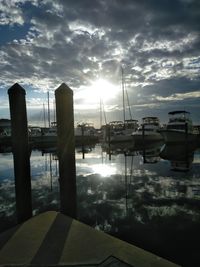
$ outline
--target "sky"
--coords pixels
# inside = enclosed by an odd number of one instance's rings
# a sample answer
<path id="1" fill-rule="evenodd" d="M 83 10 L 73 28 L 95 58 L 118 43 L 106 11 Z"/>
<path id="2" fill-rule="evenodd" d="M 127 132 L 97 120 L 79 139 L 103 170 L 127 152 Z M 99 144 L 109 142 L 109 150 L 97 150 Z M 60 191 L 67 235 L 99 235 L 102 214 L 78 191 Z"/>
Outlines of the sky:
<path id="1" fill-rule="evenodd" d="M 0 0 L 0 118 L 10 118 L 7 90 L 17 81 L 26 91 L 27 111 L 29 124 L 34 125 L 44 124 L 43 107 L 47 108 L 47 92 L 49 92 L 52 118 L 53 121 L 54 97 L 55 90 L 64 82 L 73 90 L 75 123 L 86 122 L 92 123 L 98 128 L 101 121 L 100 110 L 100 101 L 103 114 L 102 124 L 113 120 L 123 120 L 122 85 L 122 68 L 125 92 L 126 119 L 134 118 L 141 122 L 141 118 L 147 116 L 158 116 L 163 123 L 167 122 L 169 112 L 175 110 L 188 110 L 195 124 L 200 124 L 200 0 L 54 0 Z"/>

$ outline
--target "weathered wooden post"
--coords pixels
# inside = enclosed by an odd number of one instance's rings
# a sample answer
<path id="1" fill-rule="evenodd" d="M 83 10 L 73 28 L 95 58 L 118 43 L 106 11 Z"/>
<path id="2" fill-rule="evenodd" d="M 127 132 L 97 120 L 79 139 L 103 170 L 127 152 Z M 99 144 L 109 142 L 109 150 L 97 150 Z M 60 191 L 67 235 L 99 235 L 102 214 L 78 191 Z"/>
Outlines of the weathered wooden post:
<path id="1" fill-rule="evenodd" d="M 12 139 L 12 147 L 14 162 L 15 185 L 16 199 L 16 205 L 17 219 L 19 223 L 24 221 L 28 219 L 32 216 L 32 208 L 31 189 L 30 166 L 30 154 L 28 140 L 27 117 L 26 108 L 25 95 L 25 91 L 19 84 L 15 83 L 8 91 L 10 108 L 11 123 Z"/>
<path id="2" fill-rule="evenodd" d="M 55 91 L 56 105 L 57 128 L 58 140 L 58 149 L 59 171 L 60 193 L 60 209 L 62 213 L 67 215 L 73 218 L 76 218 L 76 178 L 75 155 L 75 148 L 74 125 L 73 100 L 73 92 L 66 84 L 62 83 Z"/>

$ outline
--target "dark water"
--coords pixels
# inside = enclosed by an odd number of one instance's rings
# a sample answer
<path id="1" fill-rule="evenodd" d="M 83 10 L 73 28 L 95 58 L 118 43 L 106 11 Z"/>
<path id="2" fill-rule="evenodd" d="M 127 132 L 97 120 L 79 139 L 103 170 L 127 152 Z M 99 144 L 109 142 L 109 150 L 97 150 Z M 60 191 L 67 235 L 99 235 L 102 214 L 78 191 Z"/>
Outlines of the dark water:
<path id="1" fill-rule="evenodd" d="M 200 266 L 199 246 L 200 234 L 200 149 L 194 146 L 179 145 L 163 146 L 163 144 L 153 144 L 146 146 L 145 150 L 139 147 L 130 152 L 128 146 L 104 147 L 98 144 L 96 146 L 85 148 L 84 160 L 82 150 L 77 147 L 76 152 L 77 192 L 78 217 L 79 220 L 131 243 L 184 266 Z M 34 215 L 46 210 L 59 210 L 58 160 L 54 150 L 48 149 L 46 151 L 34 150 L 31 154 L 31 165 L 32 187 L 33 211 Z M 15 197 L 12 152 L 0 153 L 0 214 L 1 220 L 0 227 L 2 231 L 16 223 L 15 212 Z"/>

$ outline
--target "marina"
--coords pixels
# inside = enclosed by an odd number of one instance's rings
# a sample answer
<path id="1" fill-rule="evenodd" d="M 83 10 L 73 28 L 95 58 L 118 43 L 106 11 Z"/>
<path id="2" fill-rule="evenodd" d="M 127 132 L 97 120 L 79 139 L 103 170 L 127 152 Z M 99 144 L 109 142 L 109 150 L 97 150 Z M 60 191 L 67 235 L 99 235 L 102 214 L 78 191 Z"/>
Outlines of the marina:
<path id="1" fill-rule="evenodd" d="M 198 141 L 199 133 L 187 120 L 183 122 L 184 130 L 171 129 L 168 125 L 177 120 L 170 120 L 167 126 L 161 125 L 157 117 L 144 117 L 140 126 L 136 120 L 115 121 L 97 130 L 93 127 L 85 123 L 74 129 L 73 118 L 73 92 L 66 84 L 62 84 L 55 90 L 57 122 L 46 128 L 27 127 L 25 95 L 25 91 L 19 84 L 15 84 L 8 90 L 10 102 L 11 123 L 7 120 L 1 120 L 1 141 L 0 160 L 4 163 L 1 167 L 0 186 L 2 202 L 0 212 L 1 220 L 0 229 L 3 240 L 7 230 L 12 232 L 11 227 L 20 227 L 20 223 L 32 224 L 40 216 L 50 216 L 57 217 L 62 217 L 61 223 L 69 226 L 65 216 L 69 217 L 70 221 L 76 219 L 80 222 L 91 227 L 86 231 L 85 226 L 76 228 L 87 240 L 87 231 L 92 233 L 93 229 L 97 230 L 91 240 L 98 246 L 102 246 L 100 239 L 106 238 L 103 233 L 109 234 L 109 239 L 116 254 L 113 254 L 118 262 L 124 261 L 132 266 L 136 263 L 138 267 L 146 266 L 146 259 L 160 266 L 172 266 L 176 264 L 189 267 L 198 260 L 199 221 L 200 217 L 199 208 L 200 203 L 199 162 L 200 147 Z M 180 142 L 171 142 L 162 135 L 162 131 L 169 131 L 180 135 Z M 129 248 L 123 256 L 119 253 L 118 244 L 120 240 L 127 242 L 122 246 Z M 82 254 L 73 242 L 69 244 L 74 253 L 78 252 L 80 258 Z M 0 260 L 3 254 L 4 263 L 9 263 L 9 257 L 4 256 L 4 246 L 0 253 Z M 185 114 L 181 119 L 181 123 L 189 112 L 175 111 L 170 114 Z M 86 250 L 83 255 L 89 255 L 86 262 L 93 260 L 90 251 Z M 187 136 L 195 129 L 195 142 Z M 129 262 L 129 252 L 132 257 L 137 250 L 135 260 Z M 44 253 L 44 249 L 38 258 L 41 265 Z M 103 255 L 106 251 L 107 244 L 103 243 Z M 24 265 L 23 257 L 19 256 L 19 262 Z M 20 235 L 16 242 L 20 242 L 24 237 Z M 101 258 L 102 262 L 110 258 L 111 254 L 106 258 Z M 60 238 L 59 230 L 54 239 Z M 42 226 L 38 222 L 38 232 Z M 29 243 L 31 253 L 33 243 Z M 72 254 L 67 252 L 67 260 Z M 20 114 L 16 111 L 20 108 L 22 110 Z M 6 255 L 13 253 L 9 249 Z M 54 213 L 44 213 L 47 211 L 54 211 Z M 102 231 L 98 239 L 98 231 Z M 51 261 L 51 255 L 46 258 Z M 113 242 L 111 236 L 116 238 Z M 85 262 L 82 258 L 81 265 Z M 7 144 L 4 140 L 10 140 Z M 57 249 L 55 245 L 53 251 Z"/>
<path id="2" fill-rule="evenodd" d="M 200 118 L 199 114 L 200 86 L 200 40 L 199 23 L 200 5 L 198 0 L 154 1 L 118 1 L 97 0 L 93 1 L 38 1 L 22 0 L 8 1 L 2 0 L 1 4 L 0 27 L 1 36 L 0 43 L 1 75 L 0 90 L 0 267 L 18 266 L 85 267 L 200 267 L 199 241 L 200 237 Z"/>

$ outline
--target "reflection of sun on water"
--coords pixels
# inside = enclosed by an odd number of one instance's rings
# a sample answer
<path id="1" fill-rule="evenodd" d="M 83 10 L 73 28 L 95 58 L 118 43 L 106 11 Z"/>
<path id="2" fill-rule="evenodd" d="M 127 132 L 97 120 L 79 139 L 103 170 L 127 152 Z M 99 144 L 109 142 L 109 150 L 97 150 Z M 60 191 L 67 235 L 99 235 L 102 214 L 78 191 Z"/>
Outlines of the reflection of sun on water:
<path id="1" fill-rule="evenodd" d="M 111 165 L 101 164 L 94 164 L 96 165 L 92 165 L 92 169 L 94 173 L 96 173 L 103 177 L 106 177 L 116 174 L 116 167 Z"/>

